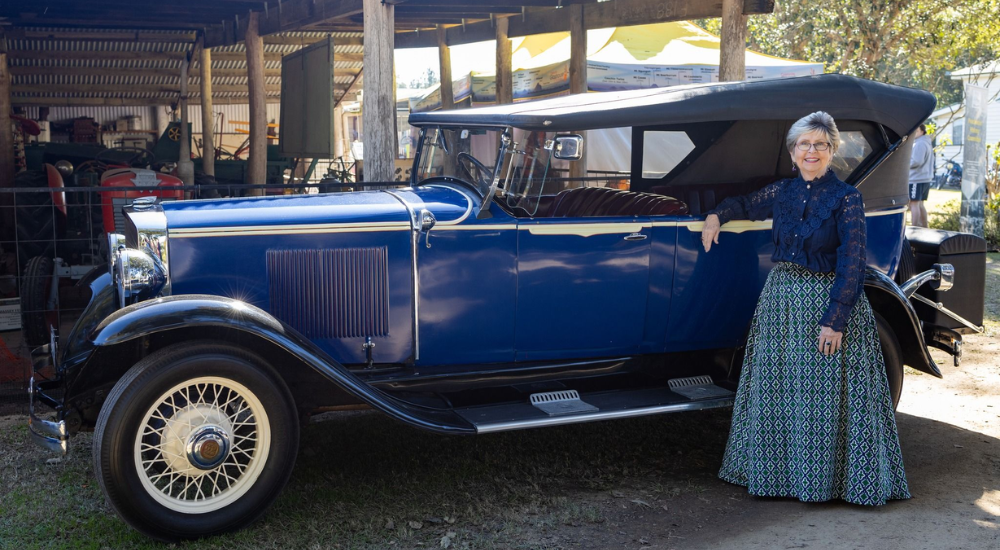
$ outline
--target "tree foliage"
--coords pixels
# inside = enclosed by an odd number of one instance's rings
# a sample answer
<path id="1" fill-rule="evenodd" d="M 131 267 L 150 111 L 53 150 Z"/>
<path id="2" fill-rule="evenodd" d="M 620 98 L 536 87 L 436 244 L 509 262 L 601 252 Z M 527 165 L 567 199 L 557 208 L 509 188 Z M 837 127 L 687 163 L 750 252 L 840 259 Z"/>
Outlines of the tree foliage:
<path id="1" fill-rule="evenodd" d="M 827 71 L 848 74 L 895 84 L 924 88 L 936 94 L 941 106 L 961 99 L 961 85 L 947 76 L 950 71 L 1000 58 L 1000 0 L 840 0 L 833 2 L 817 2 L 810 0 L 777 0 L 773 14 L 751 16 L 748 20 L 748 48 L 767 54 L 824 63 Z M 719 33 L 720 19 L 702 21 L 710 31 Z"/>
<path id="2" fill-rule="evenodd" d="M 425 89 L 439 83 L 439 78 L 436 72 L 432 69 L 428 68 L 425 73 L 418 77 L 411 79 L 410 83 L 398 82 L 396 88 Z"/>

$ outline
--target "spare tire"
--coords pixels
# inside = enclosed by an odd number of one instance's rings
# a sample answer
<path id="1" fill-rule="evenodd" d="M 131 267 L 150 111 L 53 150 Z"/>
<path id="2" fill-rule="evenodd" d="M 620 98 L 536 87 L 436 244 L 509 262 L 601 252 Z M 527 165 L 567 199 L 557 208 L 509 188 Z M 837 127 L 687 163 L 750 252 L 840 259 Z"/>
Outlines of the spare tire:
<path id="1" fill-rule="evenodd" d="M 908 239 L 904 238 L 901 248 L 901 252 L 899 264 L 896 274 L 896 280 L 897 284 L 902 284 L 917 274 L 915 255 Z"/>
<path id="2" fill-rule="evenodd" d="M 53 260 L 45 256 L 37 256 L 28 261 L 22 277 L 20 295 L 22 322 L 22 330 L 26 345 L 32 348 L 49 343 L 50 335 L 50 329 L 54 324 L 57 313 L 48 309 L 48 299 L 52 284 L 53 268 Z"/>

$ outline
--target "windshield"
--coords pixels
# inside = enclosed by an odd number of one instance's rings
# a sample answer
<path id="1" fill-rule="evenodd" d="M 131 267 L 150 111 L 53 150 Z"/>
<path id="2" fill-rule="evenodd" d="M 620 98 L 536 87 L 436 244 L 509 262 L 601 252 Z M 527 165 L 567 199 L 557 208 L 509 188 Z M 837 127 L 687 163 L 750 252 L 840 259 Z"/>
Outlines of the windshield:
<path id="1" fill-rule="evenodd" d="M 426 128 L 420 144 L 414 181 L 418 183 L 432 177 L 449 177 L 459 179 L 475 186 L 482 196 L 486 196 L 492 184 L 500 140 L 501 131 L 496 129 L 468 127 L 440 128 Z"/>
<path id="2" fill-rule="evenodd" d="M 555 161 L 559 166 L 553 166 L 553 160 L 550 155 L 550 148 L 546 148 L 547 143 L 555 137 L 555 132 L 533 131 L 526 131 L 515 129 L 513 133 L 513 145 L 507 149 L 501 168 L 501 181 L 498 195 L 509 207 L 523 210 L 531 217 L 537 212 L 541 196 L 546 193 L 553 194 L 561 190 L 566 181 L 567 161 Z"/>

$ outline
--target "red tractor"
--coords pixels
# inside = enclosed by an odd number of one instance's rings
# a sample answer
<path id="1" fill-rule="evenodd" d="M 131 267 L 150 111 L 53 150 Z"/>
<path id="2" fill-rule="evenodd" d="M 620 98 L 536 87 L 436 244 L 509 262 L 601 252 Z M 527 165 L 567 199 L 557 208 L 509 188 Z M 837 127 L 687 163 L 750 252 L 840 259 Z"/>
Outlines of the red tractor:
<path id="1" fill-rule="evenodd" d="M 89 207 L 97 204 L 83 193 L 73 193 L 68 208 L 63 176 L 72 172 L 72 165 L 61 166 L 62 172 L 51 164 L 45 164 L 43 171 L 24 172 L 18 175 L 17 187 L 47 187 L 51 192 L 18 193 L 16 213 L 18 260 L 23 269 L 20 289 L 23 333 L 29 348 L 48 343 L 51 328 L 58 322 L 60 297 L 72 299 L 79 291 L 72 281 L 80 279 L 96 265 L 103 265 L 101 249 L 107 242 L 107 233 L 121 231 L 121 209 L 139 197 L 155 196 L 162 200 L 184 199 L 183 181 L 173 175 L 148 169 L 156 161 L 146 149 L 115 148 L 100 152 L 95 159 L 81 164 L 77 170 L 100 172 L 100 213 Z"/>

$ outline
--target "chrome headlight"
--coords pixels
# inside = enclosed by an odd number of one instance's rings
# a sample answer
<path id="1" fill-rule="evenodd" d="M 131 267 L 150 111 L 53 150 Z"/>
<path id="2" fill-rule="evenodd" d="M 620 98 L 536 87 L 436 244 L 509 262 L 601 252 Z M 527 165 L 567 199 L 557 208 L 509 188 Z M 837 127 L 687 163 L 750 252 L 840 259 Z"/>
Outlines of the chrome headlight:
<path id="1" fill-rule="evenodd" d="M 166 274 L 161 264 L 149 254 L 140 250 L 121 248 L 115 252 L 114 269 L 114 278 L 117 286 L 120 308 L 131 304 L 158 296 L 163 289 L 166 282 Z"/>
<path id="2" fill-rule="evenodd" d="M 117 233 L 108 233 L 108 264 L 109 272 L 114 279 L 116 277 L 115 270 L 115 263 L 118 251 L 126 246 L 126 240 L 124 235 Z"/>
<path id="3" fill-rule="evenodd" d="M 111 272 L 117 287 L 120 307 L 159 296 L 170 294 L 169 261 L 167 242 L 166 218 L 161 207 L 156 201 L 155 197 L 142 197 L 135 200 L 132 205 L 124 208 L 125 226 L 125 237 L 118 235 L 109 235 Z"/>

